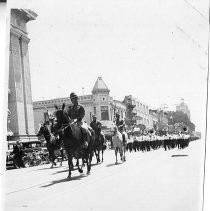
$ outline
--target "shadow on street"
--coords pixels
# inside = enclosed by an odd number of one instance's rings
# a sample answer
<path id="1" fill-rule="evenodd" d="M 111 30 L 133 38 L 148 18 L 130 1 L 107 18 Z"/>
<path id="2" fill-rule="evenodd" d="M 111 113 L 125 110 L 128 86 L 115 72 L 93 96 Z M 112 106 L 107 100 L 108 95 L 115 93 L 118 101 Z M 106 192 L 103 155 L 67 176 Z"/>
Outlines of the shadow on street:
<path id="1" fill-rule="evenodd" d="M 173 155 L 170 157 L 183 157 L 188 156 L 190 155 L 186 155 L 182 154 L 184 155 Z"/>
<path id="2" fill-rule="evenodd" d="M 112 163 L 114 164 L 110 164 L 106 165 L 106 167 L 110 167 L 123 164 L 124 163 L 116 163 L 118 164 Z"/>
<path id="3" fill-rule="evenodd" d="M 75 176 L 70 179 L 72 180 L 68 180 L 67 178 L 51 181 L 49 184 L 45 185 L 39 187 L 41 188 L 46 188 L 51 186 L 54 185 L 65 182 L 71 182 L 75 180 L 79 180 L 83 178 L 84 177 L 86 177 L 86 175 L 78 175 L 80 176 Z"/>

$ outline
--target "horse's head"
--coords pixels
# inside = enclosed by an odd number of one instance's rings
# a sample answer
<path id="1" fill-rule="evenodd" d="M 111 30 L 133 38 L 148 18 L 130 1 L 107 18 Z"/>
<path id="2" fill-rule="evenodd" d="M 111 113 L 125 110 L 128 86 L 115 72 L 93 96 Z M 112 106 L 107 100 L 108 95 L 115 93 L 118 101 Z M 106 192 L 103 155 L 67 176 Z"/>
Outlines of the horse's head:
<path id="1" fill-rule="evenodd" d="M 46 133 L 49 134 L 49 130 L 46 125 L 45 123 L 41 123 L 40 125 L 39 123 L 39 130 L 38 128 L 37 136 L 46 135 Z"/>
<path id="2" fill-rule="evenodd" d="M 67 113 L 65 109 L 65 104 L 64 102 L 61 109 L 59 109 L 57 105 L 55 105 L 55 109 L 56 109 L 54 113 L 55 118 L 53 122 L 52 130 L 56 132 L 58 130 L 62 128 L 62 126 L 69 123 L 69 119 Z"/>
<path id="3" fill-rule="evenodd" d="M 37 136 L 41 136 L 44 132 L 44 125 L 45 124 L 41 123 L 39 125 L 38 133 L 37 131 Z"/>

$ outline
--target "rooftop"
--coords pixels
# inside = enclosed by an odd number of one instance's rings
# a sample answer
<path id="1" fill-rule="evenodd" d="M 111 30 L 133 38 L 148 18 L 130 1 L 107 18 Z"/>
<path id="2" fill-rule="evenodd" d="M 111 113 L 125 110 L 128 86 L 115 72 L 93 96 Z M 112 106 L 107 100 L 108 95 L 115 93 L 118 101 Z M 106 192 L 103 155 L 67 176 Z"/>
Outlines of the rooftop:
<path id="1" fill-rule="evenodd" d="M 94 86 L 92 92 L 93 93 L 100 91 L 105 91 L 109 92 L 110 91 L 105 83 L 102 78 L 103 77 L 98 77 L 97 81 L 96 81 Z"/>

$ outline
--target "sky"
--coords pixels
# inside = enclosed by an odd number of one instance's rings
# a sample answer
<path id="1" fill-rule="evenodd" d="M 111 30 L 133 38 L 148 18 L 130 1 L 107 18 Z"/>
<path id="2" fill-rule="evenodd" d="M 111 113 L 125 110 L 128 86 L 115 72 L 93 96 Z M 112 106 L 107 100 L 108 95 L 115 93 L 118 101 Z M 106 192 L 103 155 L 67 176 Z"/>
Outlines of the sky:
<path id="1" fill-rule="evenodd" d="M 134 0 L 76 0 L 61 1 L 47 0 L 43 1 L 37 0 L 30 0 L 20 4 L 14 1 L 10 1 L 10 6 L 14 7 L 31 9 L 38 14 L 37 19 L 28 23 L 27 28 L 30 40 L 29 49 L 32 95 L 33 101 L 51 99 L 61 97 L 68 97 L 72 90 L 79 95 L 83 94 L 82 87 L 85 94 L 90 94 L 97 78 L 101 76 L 110 90 L 110 95 L 116 99 L 123 100 L 125 95 L 131 94 L 148 105 L 152 108 L 157 108 L 166 103 L 170 109 L 175 109 L 175 105 L 183 98 L 188 105 L 191 112 L 191 119 L 197 130 L 204 131 L 205 126 L 207 86 L 208 50 L 208 1 L 190 0 L 155 0 L 151 1 L 145 0 L 140 1 Z"/>

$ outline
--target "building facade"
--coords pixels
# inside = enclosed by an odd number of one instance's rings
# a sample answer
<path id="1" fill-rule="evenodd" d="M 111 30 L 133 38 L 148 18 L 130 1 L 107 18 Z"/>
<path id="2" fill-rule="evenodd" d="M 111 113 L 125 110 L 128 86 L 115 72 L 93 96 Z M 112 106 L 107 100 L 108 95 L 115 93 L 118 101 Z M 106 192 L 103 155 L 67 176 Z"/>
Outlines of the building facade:
<path id="1" fill-rule="evenodd" d="M 185 103 L 183 98 L 182 97 L 180 104 L 176 106 L 176 111 L 180 111 L 186 114 L 187 114 L 187 115 L 190 121 L 190 111 L 187 104 Z"/>
<path id="2" fill-rule="evenodd" d="M 29 60 L 29 53 L 28 44 L 30 40 L 28 37 L 28 33 L 26 27 L 28 21 L 35 20 L 37 16 L 37 14 L 30 10 L 20 9 L 11 9 L 10 28 L 10 37 L 9 60 L 9 81 L 8 104 L 9 116 L 10 120 L 8 125 L 8 129 L 12 131 L 12 135 L 8 137 L 8 141 L 36 141 L 37 137 L 35 136 L 34 125 L 34 118 L 32 98 L 31 87 L 30 69 Z"/>
<path id="3" fill-rule="evenodd" d="M 159 130 L 158 126 L 159 116 L 158 110 L 154 109 L 149 109 L 149 128 L 151 129 L 155 129 L 153 130 L 157 131 Z"/>
<path id="4" fill-rule="evenodd" d="M 162 131 L 160 130 L 168 131 L 168 114 L 167 112 L 163 110 L 159 110 L 158 113 L 158 130 Z"/>
<path id="5" fill-rule="evenodd" d="M 149 128 L 149 106 L 131 95 L 127 95 L 129 96 L 125 96 L 124 101 L 123 101 L 126 106 L 127 110 L 127 118 L 132 118 L 134 121 L 136 125 L 144 125 L 148 130 Z"/>
<path id="6" fill-rule="evenodd" d="M 115 100 L 109 95 L 110 91 L 105 83 L 102 78 L 103 77 L 98 77 L 98 78 L 95 83 L 92 90 L 92 94 L 88 95 L 78 96 L 78 99 L 79 103 L 83 105 L 85 110 L 85 115 L 84 119 L 89 125 L 92 120 L 92 114 L 96 115 L 97 119 L 101 121 L 114 121 L 115 114 L 118 113 L 120 114 L 121 118 L 125 119 L 126 113 L 126 108 L 125 104 L 118 100 Z M 54 106 L 55 104 L 59 107 L 61 107 L 63 103 L 65 103 L 67 109 L 71 104 L 71 102 L 69 97 L 65 97 L 67 98 L 60 98 L 42 101 L 39 101 L 33 102 L 34 119 L 35 129 L 36 133 L 37 131 L 40 123 L 44 121 L 45 121 L 45 117 L 47 112 L 47 110 L 53 113 L 55 110 Z"/>

